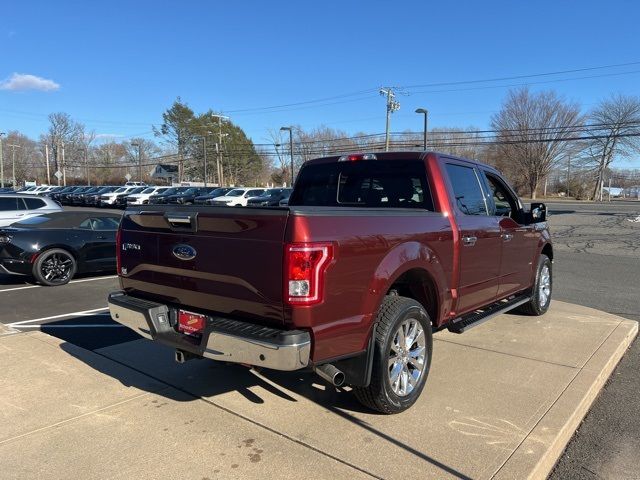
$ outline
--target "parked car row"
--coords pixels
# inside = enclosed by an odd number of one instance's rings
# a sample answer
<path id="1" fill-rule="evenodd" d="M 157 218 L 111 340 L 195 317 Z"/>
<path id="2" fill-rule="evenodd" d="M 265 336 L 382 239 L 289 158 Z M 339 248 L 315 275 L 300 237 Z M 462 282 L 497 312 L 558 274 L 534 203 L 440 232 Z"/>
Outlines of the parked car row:
<path id="1" fill-rule="evenodd" d="M 286 205 L 291 192 L 289 188 L 226 187 L 160 186 L 138 185 L 132 183 L 122 186 L 81 186 L 29 187 L 15 192 L 11 189 L 4 189 L 9 192 L 50 198 L 61 205 L 95 207 L 120 208 L 139 205 L 164 205 L 168 204 L 185 205 L 252 206 L 273 206 Z"/>

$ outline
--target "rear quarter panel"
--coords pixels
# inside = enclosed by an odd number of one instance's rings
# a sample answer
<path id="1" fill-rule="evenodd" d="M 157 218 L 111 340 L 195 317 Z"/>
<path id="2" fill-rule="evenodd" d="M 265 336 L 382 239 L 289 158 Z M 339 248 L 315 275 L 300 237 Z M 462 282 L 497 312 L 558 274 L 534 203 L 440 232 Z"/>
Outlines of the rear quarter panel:
<path id="1" fill-rule="evenodd" d="M 286 238 L 290 242 L 325 241 L 334 243 L 334 257 L 326 272 L 324 302 L 318 305 L 304 307 L 298 306 L 285 310 L 285 321 L 298 328 L 308 328 L 313 332 L 314 340 L 313 360 L 316 362 L 365 350 L 376 312 L 385 294 L 396 279 L 405 272 L 414 268 L 424 269 L 440 287 L 448 286 L 451 278 L 452 234 L 449 221 L 443 214 L 417 210 L 404 209 L 384 210 L 366 210 L 356 213 L 351 209 L 319 209 L 314 213 L 304 212 L 304 207 L 294 207 L 289 221 Z M 443 312 L 450 307 L 450 296 L 446 288 L 440 288 L 439 310 Z"/>

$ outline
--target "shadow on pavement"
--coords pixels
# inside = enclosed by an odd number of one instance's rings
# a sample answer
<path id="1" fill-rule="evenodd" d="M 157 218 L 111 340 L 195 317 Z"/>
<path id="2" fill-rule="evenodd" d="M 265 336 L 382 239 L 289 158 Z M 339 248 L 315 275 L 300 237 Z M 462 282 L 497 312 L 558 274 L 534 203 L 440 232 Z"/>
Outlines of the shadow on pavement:
<path id="1" fill-rule="evenodd" d="M 257 374 L 249 368 L 235 364 L 227 364 L 206 359 L 189 361 L 186 365 L 167 366 L 167 377 L 159 378 L 150 374 L 143 369 L 136 368 L 97 352 L 93 355 L 88 354 L 69 343 L 62 343 L 61 349 L 105 375 L 115 378 L 124 385 L 137 388 L 144 391 L 150 391 L 143 377 L 128 374 L 126 368 L 109 368 L 110 362 L 104 362 L 105 357 L 119 366 L 125 366 L 171 388 L 151 392 L 178 401 L 185 401 L 184 395 L 178 398 L 175 394 L 176 390 L 191 396 L 189 401 L 203 400 L 234 415 L 264 427 L 256 422 L 215 402 L 215 397 L 234 391 L 240 394 L 249 402 L 256 404 L 264 404 L 268 399 L 254 392 L 258 390 L 276 396 L 288 402 L 298 402 L 286 391 L 291 391 L 315 403 L 324 409 L 349 422 L 427 462 L 449 474 L 460 479 L 470 479 L 466 475 L 376 428 L 366 421 L 356 417 L 354 413 L 376 414 L 361 405 L 349 390 L 329 385 L 310 371 L 282 372 L 263 369 Z M 59 332 L 51 333 L 61 338 Z M 131 379 L 141 379 L 137 383 Z M 183 373 L 175 372 L 182 368 Z M 152 344 L 156 349 L 162 347 Z"/>

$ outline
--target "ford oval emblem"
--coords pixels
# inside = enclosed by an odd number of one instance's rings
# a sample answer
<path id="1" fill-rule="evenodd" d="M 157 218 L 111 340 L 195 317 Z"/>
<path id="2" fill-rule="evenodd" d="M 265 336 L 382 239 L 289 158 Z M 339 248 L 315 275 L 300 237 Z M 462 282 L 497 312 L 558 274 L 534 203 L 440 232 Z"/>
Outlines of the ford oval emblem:
<path id="1" fill-rule="evenodd" d="M 181 244 L 174 246 L 172 252 L 175 257 L 181 260 L 191 260 L 195 258 L 197 253 L 195 249 L 188 245 Z"/>

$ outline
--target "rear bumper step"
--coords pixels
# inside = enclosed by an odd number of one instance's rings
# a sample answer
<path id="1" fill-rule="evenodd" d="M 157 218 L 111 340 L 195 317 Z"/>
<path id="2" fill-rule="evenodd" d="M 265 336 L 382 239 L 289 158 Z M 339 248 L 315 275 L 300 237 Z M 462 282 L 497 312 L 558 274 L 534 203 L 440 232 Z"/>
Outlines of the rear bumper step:
<path id="1" fill-rule="evenodd" d="M 174 327 L 177 316 L 177 309 L 166 305 L 126 295 L 123 291 L 110 293 L 108 300 L 110 313 L 113 320 L 130 328 L 145 338 L 154 340 L 177 349 L 189 352 L 195 355 L 221 361 L 246 364 L 286 371 L 297 370 L 308 366 L 311 350 L 311 341 L 309 332 L 297 330 L 282 330 L 215 316 L 207 316 L 207 323 L 201 337 L 193 337 L 177 332 Z"/>

